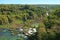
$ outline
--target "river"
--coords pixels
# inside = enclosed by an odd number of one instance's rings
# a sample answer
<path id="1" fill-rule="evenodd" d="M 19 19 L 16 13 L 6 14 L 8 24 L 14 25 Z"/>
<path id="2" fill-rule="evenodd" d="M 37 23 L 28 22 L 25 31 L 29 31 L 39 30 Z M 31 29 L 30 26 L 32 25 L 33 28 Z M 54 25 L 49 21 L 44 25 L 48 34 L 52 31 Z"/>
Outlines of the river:
<path id="1" fill-rule="evenodd" d="M 10 30 L 5 28 L 0 28 L 0 40 L 27 40 L 27 36 L 21 33 L 14 33 L 14 31 L 12 31 L 12 34 Z M 15 30 L 15 31 L 17 31 Z M 14 33 L 14 34 L 13 33 Z M 13 34 L 13 35 L 12 35 Z"/>

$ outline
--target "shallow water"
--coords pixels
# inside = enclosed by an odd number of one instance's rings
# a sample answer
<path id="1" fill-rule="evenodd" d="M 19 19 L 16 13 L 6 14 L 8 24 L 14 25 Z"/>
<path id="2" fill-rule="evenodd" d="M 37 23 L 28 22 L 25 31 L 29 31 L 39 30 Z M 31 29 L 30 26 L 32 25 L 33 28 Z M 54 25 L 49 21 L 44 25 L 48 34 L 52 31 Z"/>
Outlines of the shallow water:
<path id="1" fill-rule="evenodd" d="M 7 29 L 5 29 L 1 28 L 0 31 L 0 40 L 18 40 L 18 39 L 22 40 L 26 40 L 27 39 L 23 37 L 25 36 L 26 37 L 25 35 L 21 33 L 22 34 L 19 34 L 11 35 L 11 32 Z M 20 35 L 20 36 L 19 37 L 19 35 Z"/>

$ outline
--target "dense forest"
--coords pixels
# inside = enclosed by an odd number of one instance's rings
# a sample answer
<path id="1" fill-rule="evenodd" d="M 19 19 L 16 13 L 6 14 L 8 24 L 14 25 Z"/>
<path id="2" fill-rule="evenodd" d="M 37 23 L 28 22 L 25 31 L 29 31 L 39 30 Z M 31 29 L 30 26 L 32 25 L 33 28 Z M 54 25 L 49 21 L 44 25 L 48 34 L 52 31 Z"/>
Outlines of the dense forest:
<path id="1" fill-rule="evenodd" d="M 7 5 L 9 4 L 3 5 L 5 4 L 0 4 L 0 28 L 9 28 L 13 29 L 23 27 L 21 28 L 27 29 L 31 27 L 33 28 L 34 26 L 37 30 L 36 35 L 33 36 L 32 34 L 29 38 L 29 40 L 60 40 L 60 5 L 14 5 L 16 4 L 12 5 L 14 4 Z M 47 12 L 48 12 L 48 13 L 47 14 Z M 19 39 L 18 38 L 18 40 L 19 40 Z"/>

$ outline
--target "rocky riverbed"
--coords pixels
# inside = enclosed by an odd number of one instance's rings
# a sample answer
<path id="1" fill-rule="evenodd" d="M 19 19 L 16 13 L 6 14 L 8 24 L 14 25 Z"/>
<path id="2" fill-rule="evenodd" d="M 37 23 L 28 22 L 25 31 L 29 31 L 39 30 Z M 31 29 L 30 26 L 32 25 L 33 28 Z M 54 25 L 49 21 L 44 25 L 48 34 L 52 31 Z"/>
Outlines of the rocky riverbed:
<path id="1" fill-rule="evenodd" d="M 24 32 L 25 30 L 21 28 L 12 29 L 6 28 L 0 28 L 0 40 L 28 40 L 28 36 L 29 36 L 35 33 L 36 32 L 37 32 L 35 28 L 29 28 L 28 31 Z"/>

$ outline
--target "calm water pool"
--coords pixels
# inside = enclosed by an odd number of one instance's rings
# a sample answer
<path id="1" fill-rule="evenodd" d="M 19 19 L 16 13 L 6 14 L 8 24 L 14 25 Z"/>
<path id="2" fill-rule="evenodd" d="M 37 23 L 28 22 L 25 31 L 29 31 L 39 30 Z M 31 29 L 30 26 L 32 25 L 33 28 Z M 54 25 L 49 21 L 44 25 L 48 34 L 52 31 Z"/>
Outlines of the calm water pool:
<path id="1" fill-rule="evenodd" d="M 25 35 L 21 33 L 19 34 L 11 35 L 11 31 L 10 33 L 9 29 L 5 29 L 1 28 L 0 31 L 0 40 L 20 40 L 18 39 L 22 40 L 26 40 L 27 39 L 27 35 L 26 37 Z"/>

